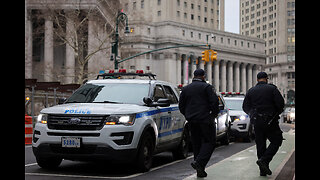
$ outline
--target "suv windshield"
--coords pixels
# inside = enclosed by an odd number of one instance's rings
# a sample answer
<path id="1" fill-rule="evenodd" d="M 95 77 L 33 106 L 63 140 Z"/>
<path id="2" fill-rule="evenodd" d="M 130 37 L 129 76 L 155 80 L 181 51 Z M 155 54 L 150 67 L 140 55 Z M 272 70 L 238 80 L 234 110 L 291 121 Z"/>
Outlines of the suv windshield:
<path id="1" fill-rule="evenodd" d="M 143 97 L 148 97 L 149 88 L 149 84 L 129 84 L 120 83 L 122 84 L 116 83 L 118 84 L 109 83 L 111 84 L 86 84 L 78 89 L 75 93 L 72 94 L 70 98 L 65 103 L 116 103 L 137 104 L 143 104 Z"/>
<path id="2" fill-rule="evenodd" d="M 239 100 L 225 99 L 225 102 L 227 106 L 230 110 L 241 110 L 242 112 L 242 108 L 243 100 Z"/>

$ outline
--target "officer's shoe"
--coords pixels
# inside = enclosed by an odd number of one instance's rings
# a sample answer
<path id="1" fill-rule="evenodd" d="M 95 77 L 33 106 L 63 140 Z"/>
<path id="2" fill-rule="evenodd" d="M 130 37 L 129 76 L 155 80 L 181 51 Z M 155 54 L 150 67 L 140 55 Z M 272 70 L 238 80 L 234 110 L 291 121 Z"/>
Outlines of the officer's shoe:
<path id="1" fill-rule="evenodd" d="M 271 175 L 272 173 L 268 166 L 263 160 L 260 159 L 259 158 L 256 162 L 259 167 L 260 171 L 260 175 L 263 176 L 264 174 Z"/>
<path id="2" fill-rule="evenodd" d="M 191 165 L 197 172 L 197 177 L 207 177 L 207 173 L 205 172 L 203 167 L 200 166 L 202 165 L 200 165 L 195 161 L 191 163 Z"/>

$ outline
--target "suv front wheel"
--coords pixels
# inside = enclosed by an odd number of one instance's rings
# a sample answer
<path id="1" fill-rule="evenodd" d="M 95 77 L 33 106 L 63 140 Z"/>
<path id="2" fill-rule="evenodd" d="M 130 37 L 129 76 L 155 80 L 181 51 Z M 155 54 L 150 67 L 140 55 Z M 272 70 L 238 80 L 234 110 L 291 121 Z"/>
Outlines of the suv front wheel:
<path id="1" fill-rule="evenodd" d="M 143 138 L 141 142 L 141 144 L 138 151 L 137 162 L 138 170 L 144 172 L 149 171 L 152 165 L 152 159 L 154 150 L 154 146 L 153 139 L 150 133 L 148 132 L 147 132 L 143 134 Z"/>
<path id="2" fill-rule="evenodd" d="M 46 157 L 36 156 L 36 160 L 38 165 L 43 168 L 46 169 L 52 169 L 56 168 L 61 164 L 62 160 L 62 158 L 56 157 Z"/>

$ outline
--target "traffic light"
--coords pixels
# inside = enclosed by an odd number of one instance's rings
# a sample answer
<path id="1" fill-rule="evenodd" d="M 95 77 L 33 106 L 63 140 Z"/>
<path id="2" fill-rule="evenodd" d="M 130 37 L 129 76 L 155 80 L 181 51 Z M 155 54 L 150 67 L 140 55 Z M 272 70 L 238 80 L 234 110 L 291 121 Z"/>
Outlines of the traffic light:
<path id="1" fill-rule="evenodd" d="M 209 62 L 209 51 L 207 50 L 203 51 L 202 52 L 202 60 L 206 62 Z"/>
<path id="2" fill-rule="evenodd" d="M 216 51 L 212 51 L 211 58 L 210 56 L 211 61 L 213 61 L 217 60 L 217 52 Z"/>

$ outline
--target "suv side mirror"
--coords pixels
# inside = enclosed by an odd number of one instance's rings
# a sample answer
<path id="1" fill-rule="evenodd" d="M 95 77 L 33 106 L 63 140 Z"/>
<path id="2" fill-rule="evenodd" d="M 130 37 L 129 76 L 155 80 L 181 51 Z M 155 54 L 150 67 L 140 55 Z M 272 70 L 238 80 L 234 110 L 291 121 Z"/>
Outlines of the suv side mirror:
<path id="1" fill-rule="evenodd" d="M 152 105 L 153 103 L 152 99 L 149 97 L 144 97 L 143 100 L 144 103 L 148 106 Z"/>
<path id="2" fill-rule="evenodd" d="M 58 103 L 59 105 L 64 103 L 67 99 L 68 98 L 58 98 Z"/>
<path id="3" fill-rule="evenodd" d="M 157 102 L 153 102 L 151 98 L 149 97 L 145 97 L 144 96 L 143 101 L 148 107 L 154 107 L 158 106 L 162 107 L 166 107 L 170 106 L 170 100 L 166 98 L 162 98 L 158 99 L 158 101 Z"/>

